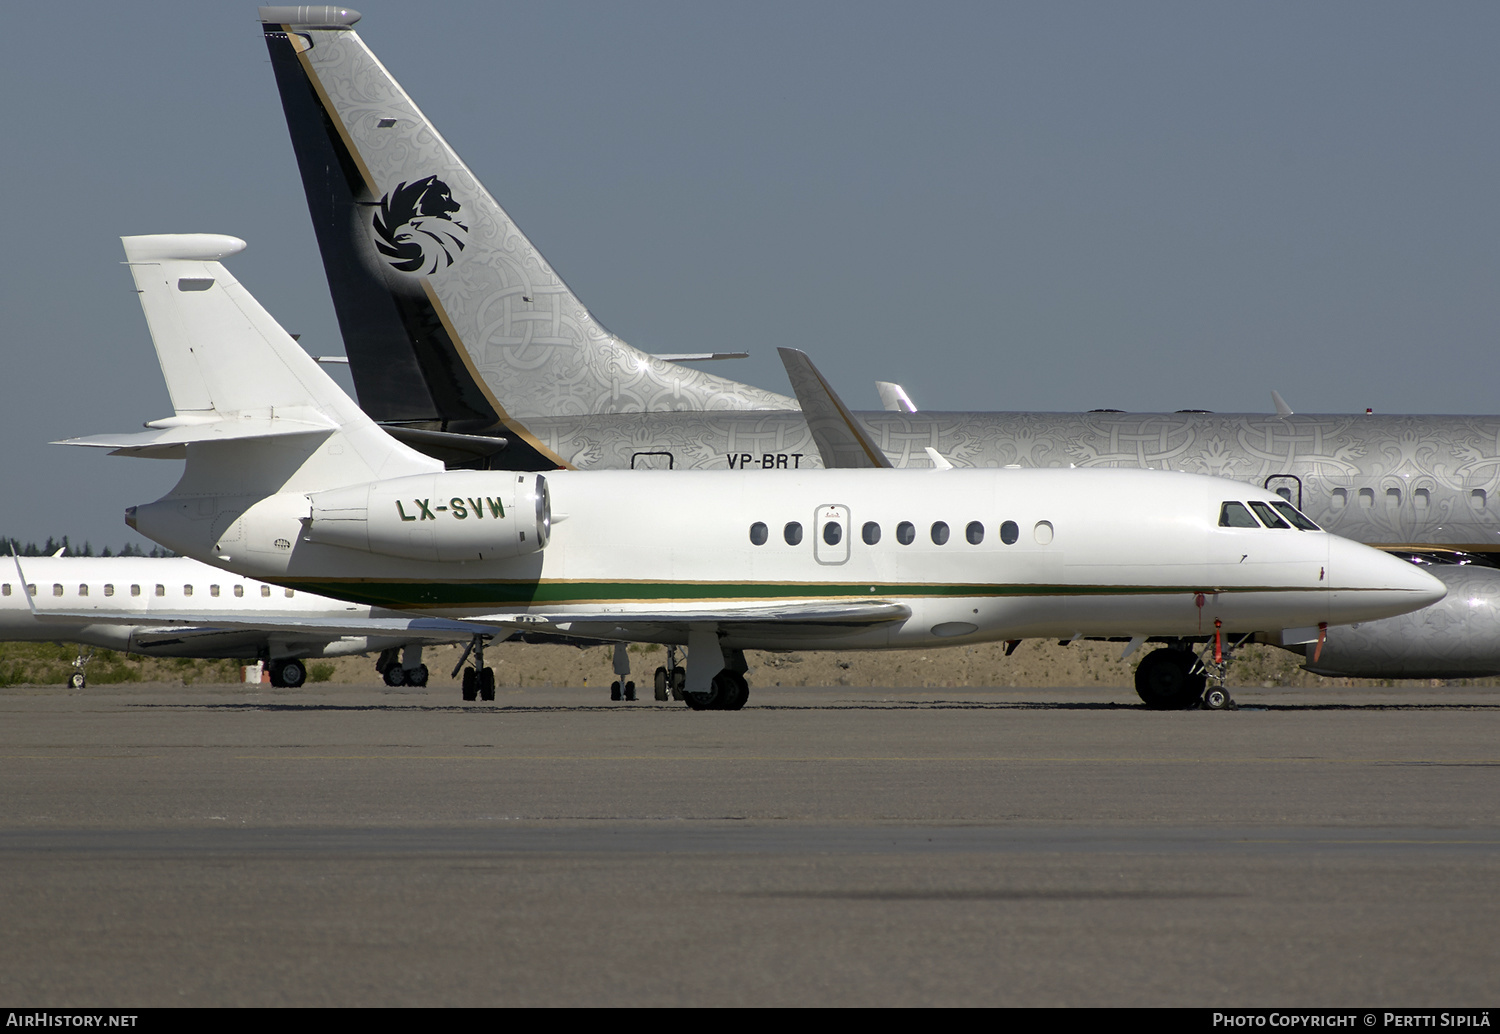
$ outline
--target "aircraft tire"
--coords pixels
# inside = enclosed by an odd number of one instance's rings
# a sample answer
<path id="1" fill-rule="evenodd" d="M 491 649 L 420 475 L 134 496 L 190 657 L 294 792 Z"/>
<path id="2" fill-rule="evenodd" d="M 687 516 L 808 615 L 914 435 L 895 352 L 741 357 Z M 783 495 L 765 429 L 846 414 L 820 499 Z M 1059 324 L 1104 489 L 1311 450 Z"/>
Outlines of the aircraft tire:
<path id="1" fill-rule="evenodd" d="M 628 702 L 633 702 L 637 699 L 635 682 L 631 681 L 626 681 L 624 688 L 624 699 Z"/>
<path id="2" fill-rule="evenodd" d="M 276 675 L 279 668 L 280 685 L 287 688 L 297 688 L 303 685 L 306 679 L 306 667 L 299 659 L 286 659 L 278 665 L 273 665 L 273 682 L 276 681 Z"/>
<path id="3" fill-rule="evenodd" d="M 386 685 L 394 687 L 400 686 L 406 683 L 407 679 L 407 675 L 403 668 L 398 664 L 393 664 L 383 672 L 383 678 Z"/>
<path id="4" fill-rule="evenodd" d="M 660 666 L 655 670 L 654 681 L 654 693 L 656 701 L 665 701 L 670 699 L 670 694 L 667 685 L 667 672 L 665 666 Z"/>
<path id="5" fill-rule="evenodd" d="M 1149 708 L 1163 710 L 1176 710 L 1187 709 L 1198 699 L 1203 689 L 1196 678 L 1189 674 L 1194 655 L 1186 651 L 1163 648 L 1155 651 L 1143 658 L 1135 671 L 1135 685 L 1138 695 Z"/>
<path id="6" fill-rule="evenodd" d="M 610 699 L 617 702 L 622 700 L 622 689 L 620 681 L 616 680 L 611 685 Z"/>
<path id="7" fill-rule="evenodd" d="M 426 687 L 429 677 L 429 669 L 424 663 L 413 669 L 402 669 L 404 678 L 405 684 L 414 687 Z"/>
<path id="8" fill-rule="evenodd" d="M 86 675 L 82 672 L 75 672 L 70 676 L 68 684 L 73 689 L 82 689 L 86 688 Z"/>
<path id="9" fill-rule="evenodd" d="M 481 701 L 495 701 L 495 677 L 492 667 L 486 667 L 479 673 L 477 682 Z"/>
<path id="10" fill-rule="evenodd" d="M 720 678 L 724 679 L 726 686 L 725 691 L 721 695 L 720 709 L 737 711 L 743 708 L 748 699 L 749 693 L 748 683 L 743 674 L 726 670 L 720 673 Z"/>
<path id="11" fill-rule="evenodd" d="M 721 700 L 722 694 L 720 678 L 716 675 L 707 692 L 694 692 L 682 691 L 682 698 L 689 708 L 696 711 L 716 710 L 721 708 Z"/>
<path id="12" fill-rule="evenodd" d="M 478 678 L 476 670 L 472 668 L 465 668 L 462 673 L 462 693 L 464 701 L 469 702 L 476 700 L 478 691 Z"/>
<path id="13" fill-rule="evenodd" d="M 1234 703 L 1227 690 L 1222 687 L 1216 687 L 1205 691 L 1202 698 L 1204 708 L 1210 710 L 1220 710 L 1233 709 Z"/>

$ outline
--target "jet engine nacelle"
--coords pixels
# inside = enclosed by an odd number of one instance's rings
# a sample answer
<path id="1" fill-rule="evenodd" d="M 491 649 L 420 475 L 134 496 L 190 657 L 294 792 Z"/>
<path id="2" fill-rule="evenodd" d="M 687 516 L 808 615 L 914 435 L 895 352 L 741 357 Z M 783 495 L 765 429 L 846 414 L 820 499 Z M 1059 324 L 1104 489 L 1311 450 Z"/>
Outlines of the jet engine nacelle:
<path id="1" fill-rule="evenodd" d="M 1314 661 L 1315 645 L 1293 647 L 1307 657 L 1304 668 L 1320 675 L 1377 678 L 1456 678 L 1485 677 L 1500 674 L 1500 570 L 1481 566 L 1434 565 L 1423 568 L 1449 586 L 1445 598 L 1425 608 L 1401 616 L 1328 628 L 1321 655 Z"/>
<path id="2" fill-rule="evenodd" d="M 451 471 L 410 476 L 310 494 L 310 513 L 302 536 L 307 541 L 415 560 L 454 562 L 503 559 L 541 551 L 548 544 L 551 522 L 550 497 L 542 475 L 484 471 Z"/>

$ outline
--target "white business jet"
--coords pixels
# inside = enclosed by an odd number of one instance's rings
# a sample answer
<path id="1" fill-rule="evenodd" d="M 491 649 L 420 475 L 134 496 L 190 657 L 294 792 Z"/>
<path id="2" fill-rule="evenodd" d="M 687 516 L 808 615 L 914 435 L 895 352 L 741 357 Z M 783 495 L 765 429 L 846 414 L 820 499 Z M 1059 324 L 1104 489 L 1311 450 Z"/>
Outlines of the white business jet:
<path id="1" fill-rule="evenodd" d="M 378 652 L 377 669 L 389 685 L 426 685 L 428 672 L 420 657 L 424 643 L 462 641 L 468 637 L 451 634 L 432 638 L 412 633 L 403 615 L 236 576 L 186 557 L 0 557 L 0 641 L 59 641 L 154 657 L 261 658 L 273 686 L 302 686 L 307 674 L 306 659 Z M 191 627 L 168 627 L 142 622 L 162 613 L 180 614 L 191 611 L 201 619 Z M 66 608 L 82 616 L 68 622 L 39 617 L 35 601 L 43 598 L 50 609 Z M 74 688 L 85 688 L 88 655 L 81 649 L 69 681 Z M 401 636 L 389 635 L 392 628 L 402 628 Z"/>
<path id="2" fill-rule="evenodd" d="M 141 432 L 69 440 L 137 455 L 186 455 L 183 478 L 165 498 L 127 511 L 131 527 L 170 548 L 235 573 L 355 602 L 418 614 L 453 633 L 472 629 L 481 654 L 465 676 L 465 697 L 492 695 L 493 675 L 482 663 L 483 636 L 520 629 L 688 647 L 682 696 L 695 709 L 738 709 L 748 697 L 744 649 L 903 648 L 1039 637 L 1211 640 L 1218 661 L 1224 644 L 1256 634 L 1281 640 L 1318 636 L 1327 626 L 1406 613 L 1443 597 L 1443 584 L 1411 564 L 1323 532 L 1280 496 L 1239 483 L 1184 474 L 1135 470 L 1010 469 L 630 472 L 453 471 L 391 438 L 346 396 L 220 263 L 245 242 L 219 234 L 125 237 L 124 244 L 176 413 Z M 1162 665 L 1141 695 L 1155 707 L 1189 706 L 1202 690 L 1203 664 L 1181 649 L 1182 664 Z"/>

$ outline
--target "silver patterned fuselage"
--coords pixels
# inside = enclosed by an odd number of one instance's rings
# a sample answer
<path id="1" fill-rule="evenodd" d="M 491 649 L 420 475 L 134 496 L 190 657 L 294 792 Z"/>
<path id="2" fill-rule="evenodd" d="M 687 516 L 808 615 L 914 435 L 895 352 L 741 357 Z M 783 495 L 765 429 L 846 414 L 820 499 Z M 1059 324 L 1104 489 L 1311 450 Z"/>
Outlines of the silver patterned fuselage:
<path id="1" fill-rule="evenodd" d="M 1231 478 L 1282 493 L 1328 531 L 1380 547 L 1500 553 L 1500 416 L 1293 415 L 1285 418 L 1256 414 L 919 412 L 911 414 L 878 411 L 855 414 L 897 467 L 930 467 L 924 447 L 934 448 L 956 466 L 1095 467 L 1166 469 Z M 671 466 L 675 469 L 788 468 L 822 466 L 801 412 L 698 412 L 531 417 L 525 425 L 563 459 L 578 467 L 612 469 Z"/>

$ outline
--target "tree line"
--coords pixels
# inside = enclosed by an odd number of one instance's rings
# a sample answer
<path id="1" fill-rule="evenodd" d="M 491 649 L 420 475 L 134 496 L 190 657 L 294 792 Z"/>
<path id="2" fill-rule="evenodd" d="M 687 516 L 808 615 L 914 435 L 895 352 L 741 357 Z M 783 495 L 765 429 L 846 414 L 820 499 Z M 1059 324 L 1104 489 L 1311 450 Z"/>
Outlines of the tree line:
<path id="1" fill-rule="evenodd" d="M 61 556 L 78 557 L 112 557 L 171 557 L 176 555 L 158 545 L 153 545 L 149 552 L 134 544 L 127 544 L 117 552 L 113 552 L 106 546 L 100 553 L 95 554 L 90 542 L 86 541 L 81 547 L 71 544 L 68 536 L 64 535 L 59 541 L 49 536 L 44 545 L 39 546 L 34 542 L 21 543 L 17 538 L 0 537 L 0 554 L 27 557 L 51 556 L 61 551 Z"/>

